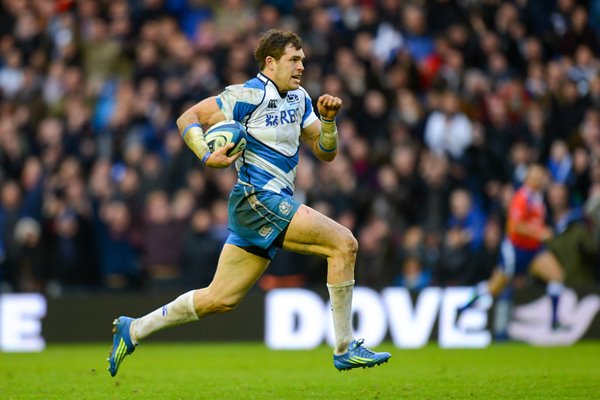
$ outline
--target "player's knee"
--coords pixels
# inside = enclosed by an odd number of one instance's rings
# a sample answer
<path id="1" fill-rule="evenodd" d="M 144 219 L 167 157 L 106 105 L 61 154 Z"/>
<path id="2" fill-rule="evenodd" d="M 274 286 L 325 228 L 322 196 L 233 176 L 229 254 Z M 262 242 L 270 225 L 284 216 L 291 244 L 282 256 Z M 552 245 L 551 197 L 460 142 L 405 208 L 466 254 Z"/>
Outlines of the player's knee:
<path id="1" fill-rule="evenodd" d="M 358 250 L 358 242 L 350 230 L 343 228 L 345 229 L 340 239 L 336 241 L 336 251 L 340 257 L 353 264 L 354 260 L 355 261 Z"/>
<path id="2" fill-rule="evenodd" d="M 213 304 L 214 310 L 217 313 L 223 313 L 230 312 L 236 309 L 240 303 L 242 299 L 240 296 L 231 295 L 229 296 L 222 296 L 217 298 Z"/>
<path id="3" fill-rule="evenodd" d="M 243 296 L 219 293 L 220 292 L 215 293 L 214 291 L 209 288 L 207 292 L 206 302 L 205 302 L 201 312 L 205 315 L 216 313 L 224 313 L 232 311 L 237 307 L 242 300 Z"/>
<path id="4" fill-rule="evenodd" d="M 359 246 L 358 241 L 354 236 L 351 232 L 348 238 L 347 243 L 349 255 L 354 259 L 356 258 L 358 252 L 358 248 Z"/>

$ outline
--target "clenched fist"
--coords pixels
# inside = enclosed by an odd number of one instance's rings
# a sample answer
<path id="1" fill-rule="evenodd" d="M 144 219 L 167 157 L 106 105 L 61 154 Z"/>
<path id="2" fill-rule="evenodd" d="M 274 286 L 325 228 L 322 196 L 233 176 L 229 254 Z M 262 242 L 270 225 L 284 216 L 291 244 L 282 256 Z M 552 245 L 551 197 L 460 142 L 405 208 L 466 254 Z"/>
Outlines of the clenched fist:
<path id="1" fill-rule="evenodd" d="M 340 98 L 326 94 L 320 96 L 317 103 L 317 107 L 320 115 L 323 118 L 331 120 L 335 118 L 342 105 L 342 101 Z"/>

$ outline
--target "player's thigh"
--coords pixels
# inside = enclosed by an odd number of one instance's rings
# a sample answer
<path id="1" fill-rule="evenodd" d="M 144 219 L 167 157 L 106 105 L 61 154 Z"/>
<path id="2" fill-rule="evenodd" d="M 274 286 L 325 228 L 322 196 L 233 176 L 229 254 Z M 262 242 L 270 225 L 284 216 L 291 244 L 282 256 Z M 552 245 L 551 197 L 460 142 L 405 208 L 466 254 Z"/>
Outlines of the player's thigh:
<path id="1" fill-rule="evenodd" d="M 283 249 L 300 253 L 328 257 L 333 256 L 337 253 L 341 252 L 356 253 L 357 249 L 357 242 L 350 230 L 328 217 L 305 205 L 301 205 L 289 224 L 283 243 Z"/>
<path id="2" fill-rule="evenodd" d="M 563 270 L 557 258 L 548 250 L 544 250 L 535 256 L 530 265 L 530 273 L 535 276 L 547 282 L 550 281 L 562 281 L 564 278 Z"/>
<path id="3" fill-rule="evenodd" d="M 270 260 L 248 252 L 239 247 L 229 244 L 225 244 L 221 253 L 214 277 L 208 288 L 214 295 L 223 298 L 229 299 L 235 302 L 241 300 L 248 291 L 261 276 L 269 265 Z"/>

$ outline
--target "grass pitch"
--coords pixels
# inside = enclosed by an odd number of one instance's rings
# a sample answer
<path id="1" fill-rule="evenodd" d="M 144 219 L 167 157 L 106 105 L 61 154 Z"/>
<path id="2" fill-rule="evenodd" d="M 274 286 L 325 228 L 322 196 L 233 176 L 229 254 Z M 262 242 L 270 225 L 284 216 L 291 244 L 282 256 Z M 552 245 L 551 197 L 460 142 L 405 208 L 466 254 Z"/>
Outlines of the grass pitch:
<path id="1" fill-rule="evenodd" d="M 212 399 L 325 399 L 329 400 L 428 399 L 600 399 L 600 342 L 584 342 L 568 348 L 536 348 L 520 344 L 497 344 L 482 350 L 445 350 L 433 345 L 417 350 L 399 350 L 388 344 L 376 349 L 392 352 L 393 356 L 388 364 L 370 369 L 361 369 L 340 373 L 333 368 L 330 348 L 323 347 L 309 351 L 270 351 L 261 344 L 207 344 L 187 343 L 177 344 L 145 343 L 124 361 L 116 378 L 111 378 L 107 370 L 106 357 L 110 347 L 108 343 L 100 345 L 51 345 L 43 353 L 27 354 L 0 353 L 0 400 L 21 399 Z"/>

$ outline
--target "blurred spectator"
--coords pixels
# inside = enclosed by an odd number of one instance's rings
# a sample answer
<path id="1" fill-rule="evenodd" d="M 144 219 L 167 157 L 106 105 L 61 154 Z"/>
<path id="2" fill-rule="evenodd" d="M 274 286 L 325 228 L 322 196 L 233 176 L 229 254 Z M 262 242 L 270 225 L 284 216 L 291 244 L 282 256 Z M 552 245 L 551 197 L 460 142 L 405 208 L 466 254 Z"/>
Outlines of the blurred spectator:
<path id="1" fill-rule="evenodd" d="M 359 132 L 363 135 L 368 138 L 371 149 L 375 152 L 374 157 L 377 158 L 378 154 L 385 154 L 388 145 L 387 141 L 389 137 L 389 106 L 386 98 L 381 91 L 371 90 L 365 93 L 364 99 L 364 103 L 359 105 L 362 110 L 361 115 L 355 118 Z"/>
<path id="2" fill-rule="evenodd" d="M 459 109 L 460 104 L 457 94 L 450 90 L 446 90 L 442 95 L 440 111 L 434 111 L 428 118 L 425 129 L 425 142 L 430 149 L 435 153 L 439 155 L 447 155 L 458 161 L 462 156 L 465 150 L 470 144 L 472 140 L 472 125 L 470 121 Z"/>
<path id="3" fill-rule="evenodd" d="M 569 69 L 567 73 L 570 79 L 576 82 L 579 96 L 587 96 L 590 92 L 590 86 L 591 82 L 600 70 L 600 66 L 597 59 L 595 59 L 589 47 L 580 43 L 576 48 L 574 56 L 574 64 Z"/>
<path id="4" fill-rule="evenodd" d="M 14 288 L 18 287 L 18 283 L 21 279 L 19 275 L 18 262 L 17 245 L 15 241 L 15 228 L 21 216 L 21 191 L 18 185 L 15 181 L 7 181 L 2 185 L 0 195 L 0 226 L 2 230 L 2 242 L 0 247 L 2 264 L 4 279 Z"/>
<path id="5" fill-rule="evenodd" d="M 485 216 L 473 199 L 468 191 L 464 189 L 456 189 L 450 195 L 450 216 L 447 223 L 448 230 L 456 230 L 460 231 L 461 241 L 468 245 L 471 251 L 476 251 L 482 246 L 485 223 Z"/>
<path id="6" fill-rule="evenodd" d="M 176 199 L 174 209 L 171 205 L 167 194 L 163 191 L 153 191 L 148 194 L 146 201 L 142 248 L 144 264 L 143 268 L 153 284 L 160 285 L 176 284 L 179 280 L 181 272 L 179 266 L 181 255 L 181 247 L 187 219 L 191 214 L 191 207 L 180 202 L 185 201 L 181 196 Z M 180 215 L 175 219 L 175 211 Z M 193 208 L 193 197 L 190 204 Z"/>
<path id="7" fill-rule="evenodd" d="M 450 195 L 450 216 L 447 222 L 444 237 L 444 241 L 440 258 L 439 270 L 438 274 L 440 282 L 445 285 L 455 285 L 468 280 L 468 264 L 471 257 L 478 251 L 482 244 L 484 234 L 485 218 L 483 214 L 473 202 L 469 193 L 463 189 L 456 189 Z"/>
<path id="8" fill-rule="evenodd" d="M 4 61 L 3 65 L 0 69 L 0 88 L 2 91 L 3 97 L 9 98 L 13 98 L 21 88 L 24 77 L 24 73 L 22 69 L 22 57 L 20 52 L 16 49 L 12 49 L 3 57 Z"/>
<path id="9" fill-rule="evenodd" d="M 131 237 L 131 215 L 123 201 L 112 200 L 101 206 L 96 221 L 96 230 L 100 256 L 101 274 L 104 286 L 111 289 L 121 289 L 135 287 L 140 283 L 141 275 L 140 259 Z"/>
<path id="10" fill-rule="evenodd" d="M 433 50 L 433 41 L 428 31 L 425 10 L 416 4 L 409 3 L 404 7 L 403 12 L 402 19 L 404 30 L 404 38 L 408 52 L 416 61 L 418 65 L 424 62 L 426 58 L 432 54 Z"/>
<path id="11" fill-rule="evenodd" d="M 402 243 L 398 259 L 400 269 L 399 274 L 394 277 L 393 285 L 405 287 L 410 290 L 418 291 L 430 285 L 432 278 L 432 271 L 424 266 L 425 248 L 423 243 L 424 239 L 423 230 L 416 226 L 412 226 L 406 230 Z"/>
<path id="12" fill-rule="evenodd" d="M 570 141 L 576 133 L 577 128 L 583 118 L 589 104 L 589 98 L 579 94 L 577 86 L 577 81 L 572 78 L 559 78 L 557 90 L 553 93 L 550 106 L 550 121 L 551 133 L 554 138 Z M 560 67 L 562 71 L 565 68 Z"/>
<path id="13" fill-rule="evenodd" d="M 39 292 L 44 290 L 45 284 L 48 280 L 49 274 L 46 256 L 42 244 L 42 233 L 40 225 L 37 221 L 29 217 L 25 217 L 18 220 L 15 226 L 14 234 L 15 252 L 15 270 L 14 275 L 16 278 L 14 290 L 28 292 L 35 291 Z"/>
<path id="14" fill-rule="evenodd" d="M 584 45 L 588 47 L 596 57 L 600 55 L 600 49 L 598 36 L 588 24 L 588 12 L 583 5 L 578 5 L 573 10 L 570 16 L 569 27 L 561 38 L 560 41 L 560 49 L 562 54 L 573 56 L 578 45 Z"/>
<path id="15" fill-rule="evenodd" d="M 209 210 L 202 208 L 197 208 L 191 217 L 191 222 L 188 230 L 183 239 L 181 268 L 182 272 L 181 279 L 183 287 L 190 289 L 207 286 L 211 281 L 217 266 L 218 259 L 221 248 L 221 242 L 215 238 L 210 234 L 210 227 L 212 223 L 211 216 Z"/>
<path id="16" fill-rule="evenodd" d="M 121 44 L 116 40 L 110 38 L 110 33 L 107 21 L 98 15 L 91 18 L 88 28 L 88 33 L 83 39 L 81 46 L 83 68 L 89 88 L 94 91 L 98 90 L 102 82 L 109 78 L 116 77 L 126 67 Z"/>
<path id="17" fill-rule="evenodd" d="M 401 229 L 418 223 L 423 193 L 423 184 L 418 173 L 418 161 L 417 146 L 410 143 L 405 143 L 394 148 L 391 155 L 391 160 L 392 166 L 396 175 L 397 185 L 394 191 L 394 211 L 396 219 L 394 225 L 395 230 Z"/>
<path id="18" fill-rule="evenodd" d="M 589 108 L 586 112 L 582 121 L 579 127 L 579 135 L 582 143 L 592 154 L 596 155 L 600 154 L 599 150 L 600 140 L 600 110 L 593 108 Z"/>
<path id="19" fill-rule="evenodd" d="M 502 235 L 503 229 L 498 219 L 494 218 L 489 218 L 486 223 L 484 229 L 482 246 L 473 253 L 467 261 L 465 275 L 463 280 L 463 284 L 474 285 L 486 280 L 491 276 L 493 270 L 497 263 L 502 239 Z"/>
<path id="20" fill-rule="evenodd" d="M 423 196 L 423 201 L 420 205 L 419 210 L 420 217 L 419 220 L 421 225 L 425 226 L 427 231 L 435 235 L 441 233 L 445 225 L 448 214 L 448 197 L 451 189 L 451 185 L 448 178 L 448 163 L 445 158 L 431 153 L 427 153 L 422 156 L 420 167 L 420 173 L 423 177 L 425 186 Z"/>
<path id="21" fill-rule="evenodd" d="M 530 145 L 534 154 L 532 155 L 538 162 L 545 162 L 548 158 L 550 147 L 550 138 L 547 130 L 547 119 L 541 104 L 537 103 L 532 103 L 529 106 L 525 115 L 524 138 L 525 142 Z"/>
<path id="22" fill-rule="evenodd" d="M 384 282 L 390 281 L 389 275 L 391 271 L 389 263 L 391 246 L 391 227 L 386 219 L 374 217 L 368 221 L 360 232 L 357 239 L 361 250 L 357 256 L 356 269 L 356 277 L 367 286 L 377 286 Z"/>
<path id="23" fill-rule="evenodd" d="M 491 211 L 491 204 L 497 195 L 502 181 L 506 180 L 507 171 L 503 159 L 499 159 L 492 154 L 492 150 L 487 146 L 485 133 L 483 127 L 479 124 L 475 124 L 473 131 L 473 140 L 470 147 L 466 151 L 463 160 L 463 164 L 468 173 L 465 184 L 470 187 L 474 195 L 479 197 L 484 207 L 487 211 Z"/>
<path id="24" fill-rule="evenodd" d="M 529 165 L 534 161 L 532 149 L 524 142 L 518 141 L 511 146 L 508 160 L 509 162 L 509 171 L 512 184 L 516 187 L 521 186 L 525 179 Z"/>
<path id="25" fill-rule="evenodd" d="M 574 178 L 569 188 L 571 193 L 571 198 L 574 205 L 581 206 L 584 202 L 590 192 L 590 178 L 588 168 L 590 161 L 590 156 L 587 150 L 582 147 L 577 147 L 573 152 L 573 174 Z"/>
<path id="26" fill-rule="evenodd" d="M 72 209 L 65 207 L 60 211 L 49 221 L 51 238 L 48 244 L 50 248 L 48 253 L 51 258 L 45 262 L 51 265 L 52 270 L 50 278 L 54 280 L 54 289 L 69 291 L 87 289 L 96 286 L 99 282 L 99 275 L 97 259 L 97 251 L 94 240 L 92 223 L 86 216 L 79 214 Z"/>
<path id="27" fill-rule="evenodd" d="M 485 142 L 490 156 L 492 157 L 493 163 L 500 167 L 496 170 L 494 178 L 504 180 L 510 172 L 509 160 L 508 156 L 511 145 L 517 140 L 517 130 L 514 123 L 510 121 L 508 111 L 506 105 L 502 100 L 500 96 L 494 95 L 489 95 L 486 99 L 486 109 L 487 117 L 484 125 L 485 133 Z"/>
<path id="28" fill-rule="evenodd" d="M 551 180 L 557 183 L 567 184 L 569 185 L 573 184 L 574 177 L 573 174 L 573 161 L 565 142 L 560 140 L 556 140 L 551 145 L 549 161 L 547 166 L 549 171 Z"/>

